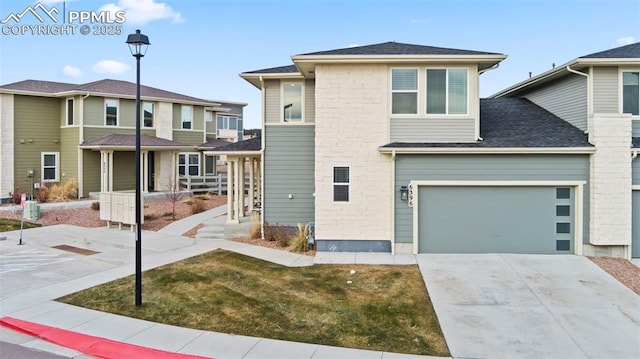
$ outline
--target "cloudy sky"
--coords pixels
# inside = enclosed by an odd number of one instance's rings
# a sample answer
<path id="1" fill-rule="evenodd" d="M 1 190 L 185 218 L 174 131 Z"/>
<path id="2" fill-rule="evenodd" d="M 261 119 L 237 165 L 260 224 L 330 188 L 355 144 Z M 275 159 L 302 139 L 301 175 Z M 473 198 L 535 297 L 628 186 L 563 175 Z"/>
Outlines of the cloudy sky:
<path id="1" fill-rule="evenodd" d="M 407 43 L 502 53 L 509 56 L 498 68 L 481 76 L 481 95 L 486 96 L 527 78 L 530 71 L 535 75 L 580 56 L 634 42 L 640 41 L 640 0 L 334 0 L 260 1 L 234 0 L 111 0 L 41 1 L 40 20 L 32 13 L 23 13 L 29 7 L 35 7 L 38 1 L 2 0 L 0 4 L 0 69 L 0 85 L 28 79 L 82 83 L 108 78 L 135 82 L 135 61 L 125 43 L 127 34 L 139 29 L 148 36 L 152 44 L 142 62 L 142 84 L 206 99 L 246 102 L 245 128 L 260 127 L 260 92 L 238 76 L 241 72 L 291 64 L 290 55 L 391 41 Z M 36 25 L 48 26 L 49 34 L 37 33 Z M 81 34 L 81 25 L 88 25 L 89 34 Z M 10 15 L 24 15 L 17 20 Z"/>

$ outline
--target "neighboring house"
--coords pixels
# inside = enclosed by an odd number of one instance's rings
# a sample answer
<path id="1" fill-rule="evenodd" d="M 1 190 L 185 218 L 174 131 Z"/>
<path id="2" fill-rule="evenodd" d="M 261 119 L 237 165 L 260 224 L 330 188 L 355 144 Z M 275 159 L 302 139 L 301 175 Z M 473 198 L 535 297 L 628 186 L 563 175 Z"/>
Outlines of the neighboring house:
<path id="1" fill-rule="evenodd" d="M 93 192 L 135 190 L 135 109 L 136 83 L 106 79 L 84 84 L 75 84 L 28 80 L 0 86 L 0 137 L 2 142 L 0 156 L 0 199 L 7 201 L 11 191 L 26 190 L 29 194 L 31 186 L 62 182 L 75 178 L 78 182 L 78 197 L 87 197 Z M 216 174 L 215 157 L 204 155 L 204 151 L 228 143 L 215 140 L 218 133 L 216 126 L 218 116 L 233 120 L 236 127 L 242 128 L 242 114 L 245 103 L 227 102 L 206 100 L 141 85 L 141 146 L 143 191 L 170 190 L 180 175 L 202 176 Z M 231 134 L 227 139 L 236 140 L 242 137 Z"/>
<path id="2" fill-rule="evenodd" d="M 629 47 L 629 56 L 586 60 L 582 58 L 504 91 L 501 98 L 479 99 L 479 75 L 495 68 L 507 56 L 497 53 L 451 49 L 389 42 L 292 56 L 293 65 L 241 73 L 241 77 L 262 91 L 263 120 L 261 144 L 246 154 L 260 157 L 262 220 L 274 224 L 314 223 L 318 251 L 372 251 L 397 253 L 490 252 L 564 254 L 602 254 L 629 257 L 631 244 L 631 157 L 631 115 L 622 115 L 621 95 L 631 97 L 628 107 L 637 109 L 637 45 Z M 537 91 L 552 90 L 555 83 L 572 82 L 585 93 L 567 113 L 558 112 L 534 98 Z M 560 86 L 559 92 L 548 94 L 548 100 L 560 100 L 563 95 L 577 97 Z M 640 179 L 637 158 L 633 163 L 634 190 Z M 634 236 L 639 232 L 635 213 Z M 631 62 L 635 68 L 617 67 Z M 239 163 L 246 163 L 238 151 Z M 230 214 L 230 223 L 239 220 Z M 232 207 L 242 211 L 238 203 Z"/>
<path id="3" fill-rule="evenodd" d="M 585 253 L 610 255 L 640 257 L 640 160 L 637 156 L 640 145 L 640 42 L 583 56 L 499 92 L 493 97 L 511 97 L 526 98 L 588 134 L 588 139 L 596 148 L 596 152 L 590 156 L 589 197 L 585 205 L 588 221 L 588 237 L 584 239 Z"/>

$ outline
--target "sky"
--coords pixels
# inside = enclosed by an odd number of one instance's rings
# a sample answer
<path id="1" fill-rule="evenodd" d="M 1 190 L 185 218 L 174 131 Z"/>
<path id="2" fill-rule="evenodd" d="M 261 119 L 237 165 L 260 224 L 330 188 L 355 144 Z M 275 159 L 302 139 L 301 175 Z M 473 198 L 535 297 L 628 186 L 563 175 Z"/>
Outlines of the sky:
<path id="1" fill-rule="evenodd" d="M 1 0 L 0 8 L 0 38 L 0 85 L 30 79 L 82 84 L 106 78 L 136 82 L 136 64 L 125 42 L 128 35 L 138 29 L 149 38 L 151 44 L 141 62 L 141 83 L 145 85 L 204 99 L 247 103 L 244 112 L 244 128 L 261 128 L 261 92 L 238 76 L 243 72 L 293 64 L 290 57 L 298 54 L 393 41 L 404 43 L 500 53 L 508 56 L 497 69 L 484 73 L 480 78 L 480 96 L 485 97 L 528 78 L 530 72 L 535 75 L 584 55 L 640 41 L 640 0 L 324 0 L 252 0 L 111 0 L 39 1 L 52 17 L 40 11 L 42 22 L 29 12 L 17 21 L 14 16 L 39 3 L 31 0 Z M 34 34 L 29 25 L 46 25 L 50 34 Z M 91 32 L 85 35 L 80 32 L 83 25 Z"/>

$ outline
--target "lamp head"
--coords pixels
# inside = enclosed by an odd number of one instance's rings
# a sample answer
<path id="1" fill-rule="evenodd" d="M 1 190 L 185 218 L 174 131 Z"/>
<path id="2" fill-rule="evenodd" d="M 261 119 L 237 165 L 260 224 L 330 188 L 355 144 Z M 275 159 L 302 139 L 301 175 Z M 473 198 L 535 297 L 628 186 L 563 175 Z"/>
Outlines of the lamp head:
<path id="1" fill-rule="evenodd" d="M 146 54 L 147 49 L 150 44 L 148 36 L 141 34 L 139 28 L 136 33 L 128 35 L 127 41 L 126 42 L 129 46 L 131 53 L 134 57 L 142 57 Z"/>

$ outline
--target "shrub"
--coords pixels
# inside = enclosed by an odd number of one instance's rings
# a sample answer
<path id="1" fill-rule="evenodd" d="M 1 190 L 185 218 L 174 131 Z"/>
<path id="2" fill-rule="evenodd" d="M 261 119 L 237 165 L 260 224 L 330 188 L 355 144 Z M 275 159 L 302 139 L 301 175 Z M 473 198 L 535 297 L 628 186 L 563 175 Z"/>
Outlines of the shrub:
<path id="1" fill-rule="evenodd" d="M 38 202 L 43 203 L 47 202 L 49 199 L 50 194 L 50 190 L 49 187 L 45 186 L 41 186 L 43 187 L 40 187 L 36 195 L 36 198 Z"/>
<path id="2" fill-rule="evenodd" d="M 50 200 L 53 202 L 62 202 L 67 201 L 73 197 L 77 196 L 77 189 L 78 183 L 75 178 L 69 180 L 63 184 L 55 184 L 50 187 Z"/>
<path id="3" fill-rule="evenodd" d="M 290 227 L 279 225 L 271 225 L 266 221 L 264 227 L 265 236 L 265 240 L 276 242 L 282 247 L 287 247 L 292 236 L 292 231 Z"/>
<path id="4" fill-rule="evenodd" d="M 200 213 L 205 211 L 206 210 L 206 206 L 204 201 L 200 199 L 194 199 L 191 204 L 191 213 L 194 214 Z"/>
<path id="5" fill-rule="evenodd" d="M 96 201 L 97 202 L 92 202 L 91 207 L 92 210 L 99 210 L 100 208 L 100 202 Z"/>
<path id="6" fill-rule="evenodd" d="M 292 237 L 290 241 L 289 245 L 287 249 L 291 251 L 298 252 L 305 252 L 309 250 L 308 245 L 307 239 L 309 232 L 308 225 L 304 225 L 299 223 L 297 225 L 297 231 Z"/>
<path id="7" fill-rule="evenodd" d="M 21 202 L 21 196 L 23 192 L 24 194 L 24 189 L 21 187 L 15 187 L 14 190 L 10 195 L 14 204 L 20 204 Z"/>

